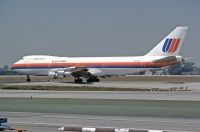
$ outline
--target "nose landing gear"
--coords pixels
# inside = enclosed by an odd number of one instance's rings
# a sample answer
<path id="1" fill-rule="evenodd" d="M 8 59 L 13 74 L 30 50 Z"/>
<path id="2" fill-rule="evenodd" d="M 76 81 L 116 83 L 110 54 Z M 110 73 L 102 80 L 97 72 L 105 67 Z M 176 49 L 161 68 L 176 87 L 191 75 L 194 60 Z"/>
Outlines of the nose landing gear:
<path id="1" fill-rule="evenodd" d="M 28 82 L 32 81 L 31 80 L 29 75 L 26 75 L 26 81 Z"/>

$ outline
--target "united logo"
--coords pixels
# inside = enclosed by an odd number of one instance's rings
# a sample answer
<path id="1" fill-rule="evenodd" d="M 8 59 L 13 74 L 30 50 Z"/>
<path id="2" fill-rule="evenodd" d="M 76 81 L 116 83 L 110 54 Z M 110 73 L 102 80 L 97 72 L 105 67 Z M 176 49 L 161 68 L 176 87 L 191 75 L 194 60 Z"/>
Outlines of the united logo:
<path id="1" fill-rule="evenodd" d="M 172 53 L 176 51 L 180 42 L 180 39 L 174 39 L 176 38 L 172 39 L 166 39 L 163 46 L 162 51 L 165 52 Z"/>

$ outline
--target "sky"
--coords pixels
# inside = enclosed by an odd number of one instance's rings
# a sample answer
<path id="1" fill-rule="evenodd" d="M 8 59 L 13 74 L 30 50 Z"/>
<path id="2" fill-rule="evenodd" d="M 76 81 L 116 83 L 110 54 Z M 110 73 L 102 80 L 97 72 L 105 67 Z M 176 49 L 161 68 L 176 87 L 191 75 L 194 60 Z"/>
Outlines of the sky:
<path id="1" fill-rule="evenodd" d="M 200 66 L 200 55 L 199 51 L 200 47 L 200 0 L 14 0 L 0 0 L 0 65 L 8 64 L 9 65 L 15 62 L 25 55 L 44 55 L 67 56 L 71 57 L 78 56 L 128 56 L 143 55 L 150 51 L 152 48 L 177 26 L 188 26 L 189 28 L 188 33 L 181 48 L 180 55 L 190 59 Z"/>

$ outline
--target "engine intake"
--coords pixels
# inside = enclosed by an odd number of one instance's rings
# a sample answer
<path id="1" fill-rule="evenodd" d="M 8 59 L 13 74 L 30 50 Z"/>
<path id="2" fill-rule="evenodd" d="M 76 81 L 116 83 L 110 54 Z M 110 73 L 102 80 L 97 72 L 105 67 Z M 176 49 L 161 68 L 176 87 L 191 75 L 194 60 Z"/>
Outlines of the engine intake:
<path id="1" fill-rule="evenodd" d="M 48 76 L 54 78 L 55 80 L 58 76 L 58 73 L 56 72 L 50 72 L 49 71 Z"/>

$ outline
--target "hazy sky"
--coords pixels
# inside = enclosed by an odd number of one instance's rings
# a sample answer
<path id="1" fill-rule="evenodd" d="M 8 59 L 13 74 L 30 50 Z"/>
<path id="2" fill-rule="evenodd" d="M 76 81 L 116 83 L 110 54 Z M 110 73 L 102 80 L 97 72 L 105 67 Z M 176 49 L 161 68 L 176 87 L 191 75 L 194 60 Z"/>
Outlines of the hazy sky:
<path id="1" fill-rule="evenodd" d="M 189 26 L 189 30 L 181 50 L 181 55 L 188 58 L 188 57 L 195 61 L 197 65 L 200 65 L 200 40 L 200 0 L 31 0 L 0 0 L 0 65 L 7 64 L 12 64 L 23 56 L 28 55 L 41 54 L 63 56 L 120 56 L 143 55 L 147 53 L 151 49 L 170 32 L 177 26 Z"/>

